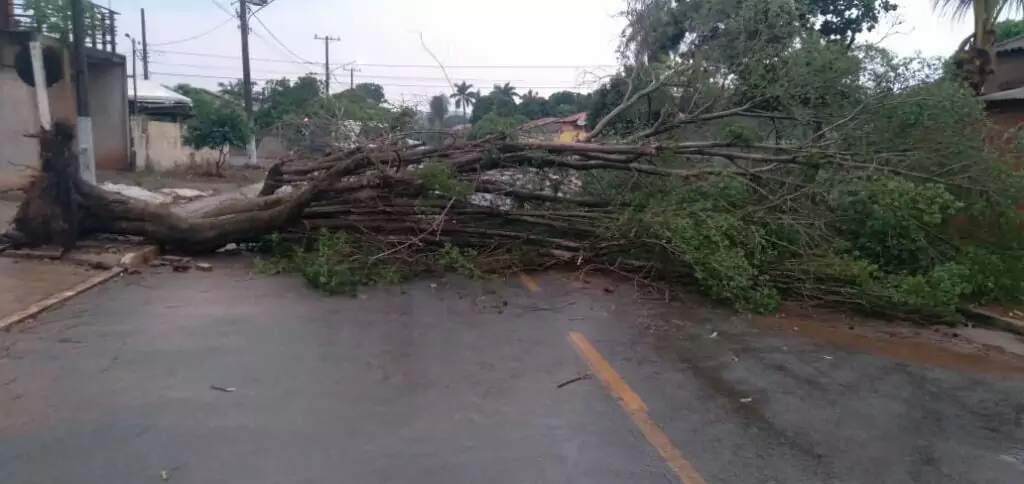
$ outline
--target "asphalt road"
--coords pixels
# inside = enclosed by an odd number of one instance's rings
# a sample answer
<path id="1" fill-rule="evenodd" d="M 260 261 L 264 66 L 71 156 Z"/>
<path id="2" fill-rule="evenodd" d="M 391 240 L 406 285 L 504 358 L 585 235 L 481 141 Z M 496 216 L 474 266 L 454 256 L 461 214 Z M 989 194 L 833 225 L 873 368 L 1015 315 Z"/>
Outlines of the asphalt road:
<path id="1" fill-rule="evenodd" d="M 293 278 L 250 276 L 246 269 L 220 266 L 212 273 L 132 275 L 94 290 L 0 338 L 0 482 L 99 484 L 160 482 L 208 484 L 376 483 L 737 483 L 1024 483 L 1024 430 L 1014 426 L 1013 408 L 1024 401 L 1024 366 L 1000 363 L 969 371 L 915 363 L 805 337 L 800 331 L 775 331 L 706 307 L 639 299 L 631 286 L 607 291 L 603 283 L 579 284 L 549 274 L 534 281 L 482 284 L 456 280 L 418 282 L 404 287 L 367 291 L 357 299 L 318 295 Z M 592 376 L 559 388 L 559 384 L 586 373 Z"/>

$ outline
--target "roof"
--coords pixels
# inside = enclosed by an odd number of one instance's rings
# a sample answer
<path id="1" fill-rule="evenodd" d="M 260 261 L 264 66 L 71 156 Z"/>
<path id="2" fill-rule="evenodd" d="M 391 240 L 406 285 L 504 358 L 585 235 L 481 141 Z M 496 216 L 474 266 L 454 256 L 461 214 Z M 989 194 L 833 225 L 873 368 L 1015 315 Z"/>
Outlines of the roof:
<path id="1" fill-rule="evenodd" d="M 1020 88 L 1009 89 L 985 95 L 978 97 L 978 100 L 985 102 L 1007 101 L 1012 100 L 1020 100 L 1024 99 L 1024 87 L 1018 87 Z"/>
<path id="2" fill-rule="evenodd" d="M 1024 35 L 1020 35 L 995 44 L 994 49 L 997 54 L 1024 50 Z"/>
<path id="3" fill-rule="evenodd" d="M 519 129 L 526 130 L 532 129 L 549 124 L 557 122 L 561 119 L 560 118 L 554 117 L 547 117 L 529 121 L 521 125 Z"/>
<path id="4" fill-rule="evenodd" d="M 137 101 L 141 104 L 181 104 L 192 106 L 192 102 L 189 98 L 178 93 L 154 81 L 141 79 L 137 81 L 138 89 L 137 97 L 134 88 L 135 82 L 131 79 L 127 79 L 128 91 L 128 96 L 130 101 Z"/>
<path id="5" fill-rule="evenodd" d="M 554 117 L 548 117 L 530 121 L 521 125 L 519 129 L 524 130 L 528 130 L 554 123 L 573 124 L 580 126 L 585 126 L 587 122 L 587 112 L 580 112 L 562 118 Z"/>
<path id="6" fill-rule="evenodd" d="M 581 126 L 585 126 L 587 123 L 587 112 L 580 112 L 575 114 L 559 119 L 559 122 L 564 123 L 574 123 Z"/>

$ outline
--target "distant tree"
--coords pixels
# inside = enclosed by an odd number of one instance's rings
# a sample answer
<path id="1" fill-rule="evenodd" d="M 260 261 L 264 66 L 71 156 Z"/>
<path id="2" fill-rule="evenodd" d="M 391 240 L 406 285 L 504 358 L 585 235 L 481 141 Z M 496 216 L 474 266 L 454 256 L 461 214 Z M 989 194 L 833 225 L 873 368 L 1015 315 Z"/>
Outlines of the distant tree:
<path id="1" fill-rule="evenodd" d="M 442 124 L 449 111 L 449 98 L 442 93 L 431 98 L 429 102 L 428 121 L 431 125 L 438 128 L 442 127 Z"/>
<path id="2" fill-rule="evenodd" d="M 481 118 L 478 122 L 474 124 L 467 135 L 467 139 L 472 140 L 478 139 L 492 135 L 496 135 L 513 136 L 516 130 L 524 123 L 528 121 L 525 117 L 519 115 L 507 116 L 501 116 L 496 113 L 489 113 Z"/>
<path id="3" fill-rule="evenodd" d="M 455 92 L 448 96 L 455 101 L 455 109 L 461 109 L 463 113 L 463 117 L 467 117 L 467 111 L 474 103 L 479 96 L 479 93 L 472 91 L 473 85 L 463 81 L 459 84 L 455 85 Z"/>
<path id="4" fill-rule="evenodd" d="M 517 115 L 517 106 L 513 100 L 506 96 L 495 92 L 479 97 L 476 101 L 470 120 L 475 124 L 488 114 L 494 113 L 500 117 L 511 117 Z"/>
<path id="5" fill-rule="evenodd" d="M 240 106 L 244 99 L 244 93 L 242 84 L 242 80 L 233 80 L 226 83 L 218 83 L 218 93 L 227 98 L 239 103 Z M 254 91 L 254 100 L 258 95 L 258 91 L 256 88 L 256 83 L 251 83 Z"/>
<path id="6" fill-rule="evenodd" d="M 512 86 L 508 81 L 503 85 L 495 84 L 491 93 L 505 98 L 513 102 L 521 96 L 516 91 L 516 87 Z"/>
<path id="7" fill-rule="evenodd" d="M 254 113 L 254 121 L 257 129 L 261 131 L 288 119 L 302 118 L 311 114 L 323 102 L 323 84 L 317 75 L 307 74 L 294 80 L 284 78 L 267 81 L 260 92 L 261 103 Z"/>
<path id="8" fill-rule="evenodd" d="M 560 91 L 552 94 L 548 99 L 550 116 L 566 116 L 580 112 L 588 112 L 591 107 L 592 94 L 581 94 L 570 91 Z"/>
<path id="9" fill-rule="evenodd" d="M 520 98 L 520 102 L 517 107 L 518 113 L 528 119 L 537 119 L 553 115 L 550 103 L 543 97 L 531 89 L 524 95 Z"/>
<path id="10" fill-rule="evenodd" d="M 996 37 L 996 42 L 1002 42 L 1019 36 L 1024 35 L 1024 20 L 1006 20 L 995 23 Z"/>
<path id="11" fill-rule="evenodd" d="M 457 114 L 450 114 L 444 119 L 443 124 L 443 128 L 449 128 L 470 122 L 468 118 L 461 114 L 455 113 Z"/>
<path id="12" fill-rule="evenodd" d="M 548 100 L 553 106 L 566 105 L 576 105 L 579 94 L 571 91 L 558 91 L 549 96 Z"/>
<path id="13" fill-rule="evenodd" d="M 355 85 L 354 90 L 369 100 L 377 104 L 383 103 L 386 99 L 385 93 L 383 88 L 380 84 L 374 83 L 360 83 Z"/>

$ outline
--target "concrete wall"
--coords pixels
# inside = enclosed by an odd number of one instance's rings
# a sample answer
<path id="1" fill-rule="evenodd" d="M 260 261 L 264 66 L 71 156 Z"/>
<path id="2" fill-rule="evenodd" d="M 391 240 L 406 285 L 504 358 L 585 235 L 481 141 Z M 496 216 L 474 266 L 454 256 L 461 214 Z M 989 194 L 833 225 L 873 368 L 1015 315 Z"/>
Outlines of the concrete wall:
<path id="1" fill-rule="evenodd" d="M 143 118 L 136 118 L 132 120 L 132 129 L 138 143 L 137 162 L 138 168 L 159 172 L 180 171 L 213 172 L 219 153 L 215 150 L 204 149 L 196 150 L 187 146 L 183 142 L 184 127 L 180 123 L 150 120 Z"/>
<path id="2" fill-rule="evenodd" d="M 128 107 L 125 64 L 121 63 L 107 62 L 89 62 L 89 84 L 90 114 L 92 118 L 95 160 L 97 169 L 122 170 L 130 170 L 130 146 L 128 122 Z"/>
<path id="3" fill-rule="evenodd" d="M 25 135 L 37 132 L 39 128 L 39 119 L 34 90 L 19 79 L 14 68 L 14 57 L 18 48 L 9 38 L 0 33 L 0 121 L 0 191 L 21 187 L 39 166 L 38 142 L 32 138 L 26 138 Z M 70 56 L 65 56 L 65 78 L 48 89 L 51 117 L 54 121 L 63 120 L 73 124 L 76 114 L 73 92 L 73 85 L 70 79 Z M 43 38 L 44 44 L 60 46 L 55 40 Z"/>
<path id="4" fill-rule="evenodd" d="M 1012 52 L 998 56 L 995 71 L 986 81 L 984 88 L 984 93 L 992 93 L 1024 86 L 1024 53 Z"/>

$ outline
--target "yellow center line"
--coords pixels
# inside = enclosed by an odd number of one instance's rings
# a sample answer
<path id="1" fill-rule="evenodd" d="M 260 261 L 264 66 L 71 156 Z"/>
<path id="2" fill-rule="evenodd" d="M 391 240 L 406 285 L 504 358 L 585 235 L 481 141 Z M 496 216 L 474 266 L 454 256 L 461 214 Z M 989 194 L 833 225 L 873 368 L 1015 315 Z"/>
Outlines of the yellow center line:
<path id="1" fill-rule="evenodd" d="M 675 446 L 658 424 L 651 419 L 647 412 L 648 408 L 642 400 L 581 333 L 569 332 L 569 339 L 590 368 L 592 374 L 598 377 L 615 397 L 634 423 L 642 432 L 646 439 L 660 454 L 666 462 L 668 466 L 679 479 L 682 484 L 706 484 L 706 482 L 690 463 Z"/>
<path id="2" fill-rule="evenodd" d="M 521 282 L 526 288 L 532 292 L 540 292 L 540 288 L 538 284 L 535 279 L 528 275 L 521 272 L 518 274 Z"/>

